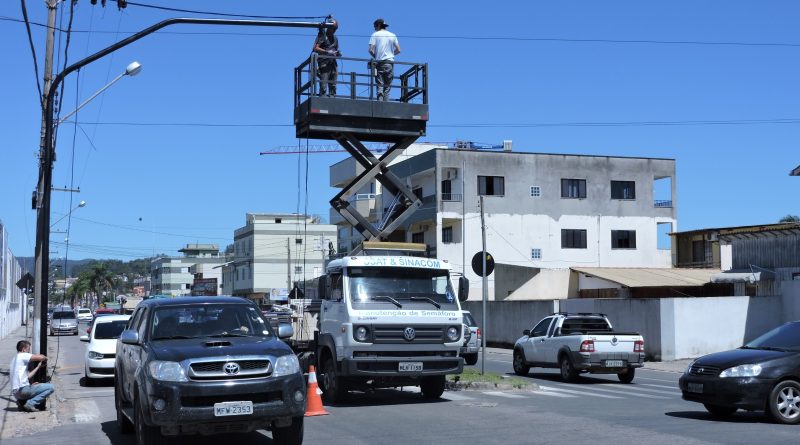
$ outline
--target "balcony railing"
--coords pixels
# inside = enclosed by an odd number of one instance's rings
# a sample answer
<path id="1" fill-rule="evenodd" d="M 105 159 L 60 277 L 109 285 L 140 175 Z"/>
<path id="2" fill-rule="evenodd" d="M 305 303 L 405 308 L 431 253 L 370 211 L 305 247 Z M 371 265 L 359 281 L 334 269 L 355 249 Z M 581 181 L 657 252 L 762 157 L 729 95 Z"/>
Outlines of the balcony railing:
<path id="1" fill-rule="evenodd" d="M 462 194 L 450 193 L 442 193 L 441 196 L 441 200 L 444 201 L 457 202 L 461 202 L 462 200 Z"/>
<path id="2" fill-rule="evenodd" d="M 657 208 L 671 208 L 673 207 L 672 200 L 654 200 L 654 207 Z"/>

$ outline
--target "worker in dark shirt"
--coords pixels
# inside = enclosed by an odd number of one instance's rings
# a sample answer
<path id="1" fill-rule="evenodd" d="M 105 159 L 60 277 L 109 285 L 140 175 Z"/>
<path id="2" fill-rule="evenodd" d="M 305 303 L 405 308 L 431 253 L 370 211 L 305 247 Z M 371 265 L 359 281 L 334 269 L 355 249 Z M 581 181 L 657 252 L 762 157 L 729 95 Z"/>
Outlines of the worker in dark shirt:
<path id="1" fill-rule="evenodd" d="M 321 56 L 317 60 L 317 75 L 320 81 L 319 92 L 319 96 L 336 96 L 337 62 L 334 57 L 340 57 L 338 38 L 334 35 L 338 27 L 338 22 L 332 19 L 329 23 L 333 25 L 326 29 L 321 28 L 314 44 L 313 52 Z"/>

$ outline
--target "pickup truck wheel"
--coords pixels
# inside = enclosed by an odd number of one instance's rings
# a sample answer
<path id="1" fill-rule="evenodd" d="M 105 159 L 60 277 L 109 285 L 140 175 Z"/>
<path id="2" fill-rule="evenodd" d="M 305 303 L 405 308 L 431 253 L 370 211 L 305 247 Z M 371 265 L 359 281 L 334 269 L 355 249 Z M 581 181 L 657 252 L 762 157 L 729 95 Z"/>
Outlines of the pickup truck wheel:
<path id="1" fill-rule="evenodd" d="M 477 363 L 478 359 L 478 355 L 479 354 L 476 353 L 472 354 L 467 354 L 463 356 L 464 360 L 467 365 L 474 365 Z"/>
<path id="2" fill-rule="evenodd" d="M 628 367 L 626 372 L 618 373 L 618 379 L 619 379 L 621 383 L 629 384 L 630 383 L 634 380 L 635 374 L 635 368 L 629 367 Z"/>
<path id="3" fill-rule="evenodd" d="M 304 431 L 304 417 L 300 416 L 292 419 L 292 423 L 290 426 L 281 428 L 273 427 L 272 430 L 273 443 L 277 445 L 301 445 L 303 441 Z"/>
<path id="4" fill-rule="evenodd" d="M 446 383 L 446 378 L 443 374 L 442 376 L 435 376 L 423 377 L 420 383 L 420 389 L 424 398 L 429 399 L 437 399 L 441 397 L 444 391 Z"/>
<path id="5" fill-rule="evenodd" d="M 566 353 L 560 357 L 560 373 L 562 380 L 567 382 L 571 382 L 577 379 L 578 373 L 573 366 Z"/>
<path id="6" fill-rule="evenodd" d="M 341 378 L 336 374 L 336 366 L 333 357 L 327 354 L 322 364 L 322 369 L 323 397 L 330 403 L 335 403 L 342 402 L 347 394 L 347 390 Z"/>
<path id="7" fill-rule="evenodd" d="M 525 364 L 524 356 L 522 352 L 516 349 L 513 353 L 513 360 L 512 364 L 515 374 L 521 376 L 527 376 L 529 372 L 530 367 Z"/>
<path id="8" fill-rule="evenodd" d="M 787 380 L 779 383 L 774 387 L 769 396 L 768 402 L 769 412 L 774 420 L 780 423 L 787 424 L 795 424 L 800 423 L 800 382 L 792 380 Z"/>
<path id="9" fill-rule="evenodd" d="M 164 437 L 161 433 L 159 428 L 147 425 L 143 419 L 143 409 L 140 402 L 137 397 L 134 402 L 134 424 L 136 436 L 136 445 L 164 445 L 166 442 Z"/>
<path id="10" fill-rule="evenodd" d="M 117 426 L 122 434 L 129 434 L 133 432 L 133 425 L 129 419 L 124 415 L 122 408 L 122 402 L 120 394 L 119 389 L 115 383 L 114 393 L 114 397 L 116 410 L 116 420 Z"/>

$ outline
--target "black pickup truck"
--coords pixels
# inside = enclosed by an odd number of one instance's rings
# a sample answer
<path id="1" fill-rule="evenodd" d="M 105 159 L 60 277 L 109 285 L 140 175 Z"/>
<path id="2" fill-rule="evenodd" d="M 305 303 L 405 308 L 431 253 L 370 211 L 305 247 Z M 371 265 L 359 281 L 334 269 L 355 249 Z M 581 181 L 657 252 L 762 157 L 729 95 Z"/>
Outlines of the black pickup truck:
<path id="1" fill-rule="evenodd" d="M 167 436 L 191 434 L 243 433 L 260 429 L 271 429 L 274 444 L 301 444 L 303 439 L 303 422 L 306 405 L 306 386 L 296 355 L 281 339 L 292 336 L 292 326 L 282 325 L 275 331 L 264 318 L 257 306 L 248 300 L 236 297 L 181 297 L 177 298 L 145 300 L 138 305 L 117 344 L 116 359 L 115 402 L 118 426 L 125 434 L 135 431 L 137 445 L 154 445 L 166 443 Z"/>

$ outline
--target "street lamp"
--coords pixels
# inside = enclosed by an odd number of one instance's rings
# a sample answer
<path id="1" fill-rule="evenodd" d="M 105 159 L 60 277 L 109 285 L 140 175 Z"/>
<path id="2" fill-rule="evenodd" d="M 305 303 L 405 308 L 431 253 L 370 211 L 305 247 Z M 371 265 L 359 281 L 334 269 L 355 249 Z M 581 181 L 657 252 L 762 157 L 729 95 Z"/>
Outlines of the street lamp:
<path id="1" fill-rule="evenodd" d="M 78 205 L 69 210 L 68 212 L 56 221 L 50 225 L 51 228 L 68 216 L 74 211 L 78 209 L 86 206 L 86 201 L 82 200 L 81 200 Z"/>
<path id="2" fill-rule="evenodd" d="M 138 61 L 133 61 L 127 66 L 125 71 L 116 77 L 83 102 L 74 110 L 66 115 L 57 122 L 56 125 L 60 125 L 70 117 L 76 113 L 87 104 L 119 80 L 126 76 L 135 76 L 141 71 L 142 67 Z"/>

